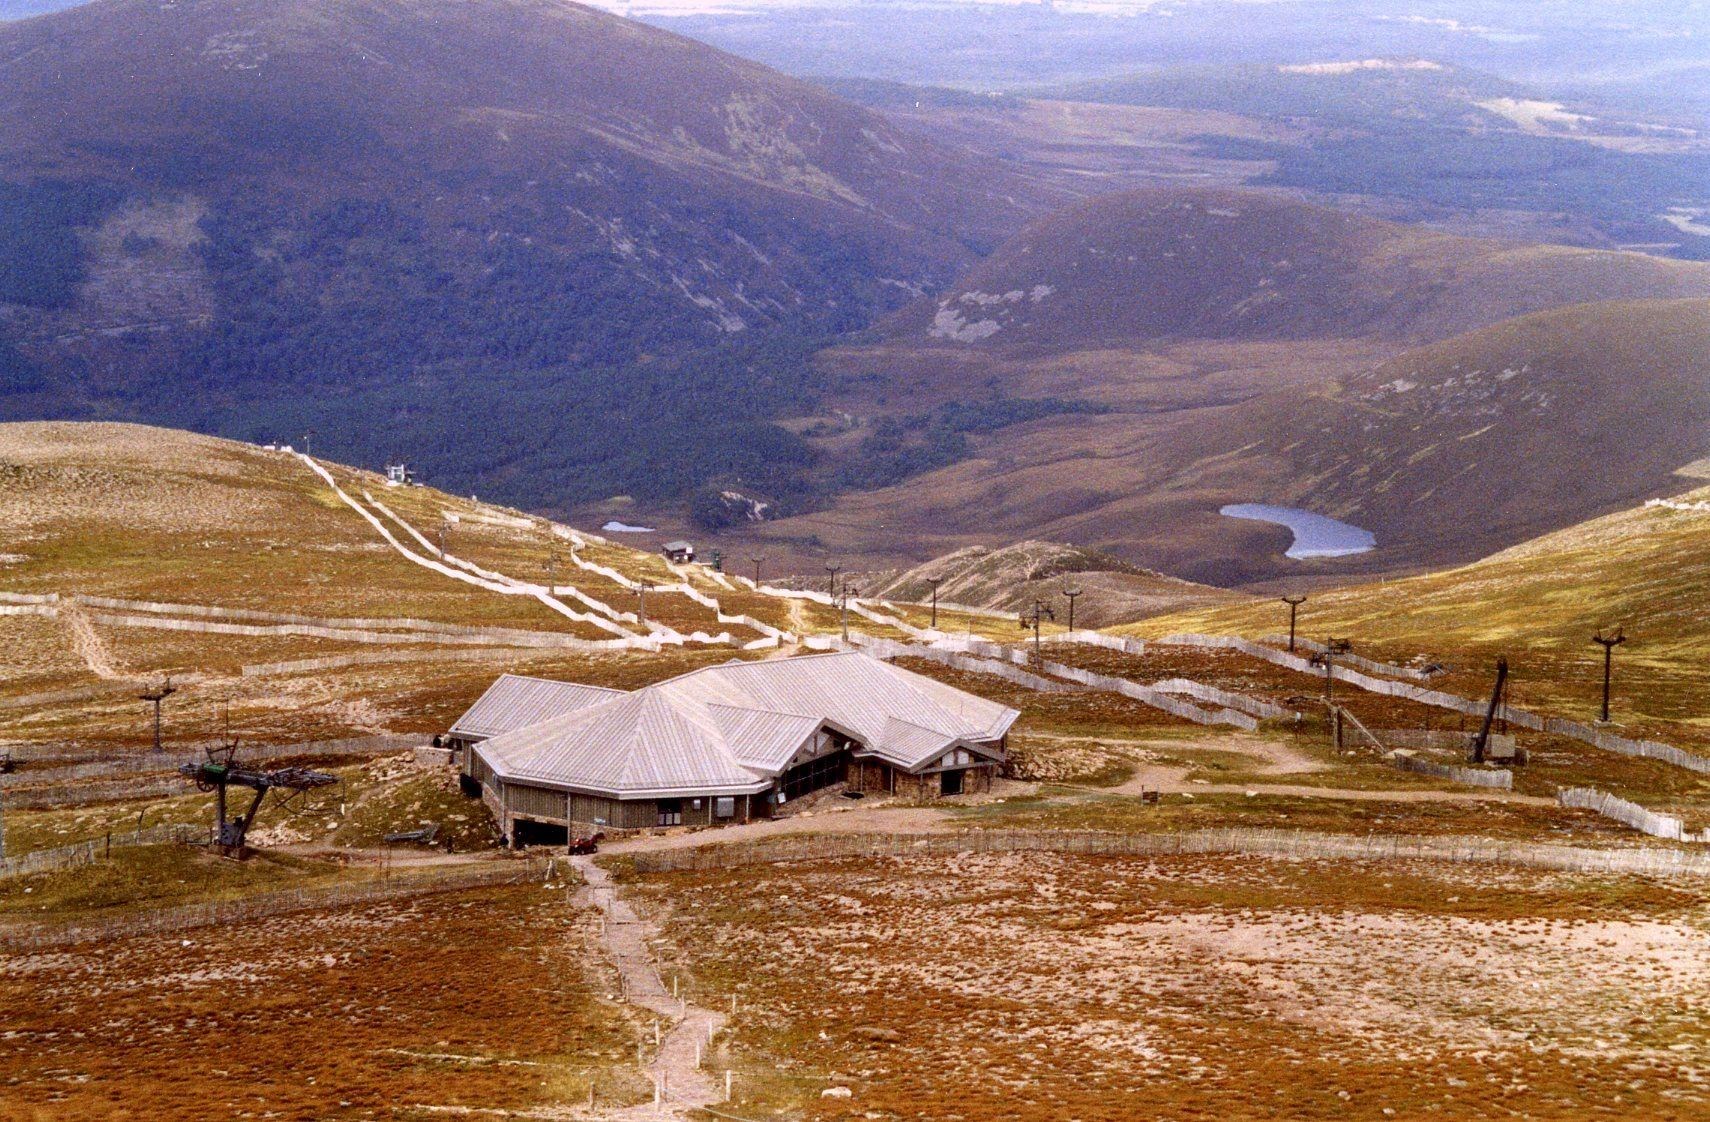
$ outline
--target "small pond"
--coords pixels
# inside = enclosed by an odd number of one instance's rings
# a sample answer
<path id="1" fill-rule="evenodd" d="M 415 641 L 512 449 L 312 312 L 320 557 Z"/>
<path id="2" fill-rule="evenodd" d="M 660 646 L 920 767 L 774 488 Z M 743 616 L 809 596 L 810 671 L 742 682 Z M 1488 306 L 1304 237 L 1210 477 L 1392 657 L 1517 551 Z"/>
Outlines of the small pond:
<path id="1" fill-rule="evenodd" d="M 1242 519 L 1268 522 L 1288 527 L 1293 532 L 1293 543 L 1284 555 L 1297 559 L 1346 556 L 1366 552 L 1375 548 L 1376 540 L 1373 533 L 1334 519 L 1297 508 L 1249 503 L 1224 505 L 1220 510 L 1221 515 Z"/>

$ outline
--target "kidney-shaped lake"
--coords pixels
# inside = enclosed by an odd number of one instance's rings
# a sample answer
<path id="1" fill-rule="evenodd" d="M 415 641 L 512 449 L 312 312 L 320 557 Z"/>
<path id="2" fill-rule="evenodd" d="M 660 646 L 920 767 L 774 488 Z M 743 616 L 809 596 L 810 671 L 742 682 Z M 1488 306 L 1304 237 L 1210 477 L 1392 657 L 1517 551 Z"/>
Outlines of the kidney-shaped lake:
<path id="1" fill-rule="evenodd" d="M 1370 551 L 1376 546 L 1375 534 L 1352 525 L 1298 508 L 1249 503 L 1224 505 L 1219 511 L 1223 515 L 1236 518 L 1268 522 L 1288 527 L 1293 532 L 1293 543 L 1284 555 L 1296 559 L 1345 556 Z"/>

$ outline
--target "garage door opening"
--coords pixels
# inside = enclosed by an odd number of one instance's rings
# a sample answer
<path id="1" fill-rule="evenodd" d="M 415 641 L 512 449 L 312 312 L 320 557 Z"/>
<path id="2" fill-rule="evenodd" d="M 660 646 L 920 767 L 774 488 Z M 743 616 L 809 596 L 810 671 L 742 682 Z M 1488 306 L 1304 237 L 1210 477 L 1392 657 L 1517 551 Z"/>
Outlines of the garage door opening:
<path id="1" fill-rule="evenodd" d="M 961 794 L 963 790 L 964 771 L 960 770 L 951 770 L 940 773 L 940 794 L 948 796 Z"/>
<path id="2" fill-rule="evenodd" d="M 528 846 L 565 846 L 568 841 L 568 831 L 566 826 L 541 823 L 529 820 L 517 819 L 514 824 L 514 844 L 519 847 Z"/>

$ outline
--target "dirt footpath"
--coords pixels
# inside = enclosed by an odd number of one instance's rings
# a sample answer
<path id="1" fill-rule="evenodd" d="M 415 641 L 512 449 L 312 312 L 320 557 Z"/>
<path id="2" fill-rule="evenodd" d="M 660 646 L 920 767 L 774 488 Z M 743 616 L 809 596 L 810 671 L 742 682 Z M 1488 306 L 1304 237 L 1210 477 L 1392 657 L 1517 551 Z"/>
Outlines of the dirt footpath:
<path id="1" fill-rule="evenodd" d="M 725 1026 L 726 1015 L 675 999 L 658 972 L 650 940 L 659 933 L 619 897 L 606 872 L 587 855 L 570 859 L 585 880 L 581 903 L 595 907 L 603 914 L 602 945 L 621 976 L 627 999 L 671 1024 L 647 1069 L 663 1102 L 640 1105 L 604 1116 L 616 1119 L 669 1117 L 688 1118 L 694 1112 L 723 1100 L 723 1089 L 699 1063 L 713 1036 Z"/>

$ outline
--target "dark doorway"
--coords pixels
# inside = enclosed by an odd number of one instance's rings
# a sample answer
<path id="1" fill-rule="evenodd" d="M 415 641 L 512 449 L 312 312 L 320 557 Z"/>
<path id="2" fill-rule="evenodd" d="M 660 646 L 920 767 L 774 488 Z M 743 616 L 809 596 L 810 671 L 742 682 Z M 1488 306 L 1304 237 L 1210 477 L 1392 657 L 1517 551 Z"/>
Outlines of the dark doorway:
<path id="1" fill-rule="evenodd" d="M 657 815 L 656 820 L 656 825 L 661 827 L 678 826 L 682 824 L 682 801 L 678 799 L 663 799 L 657 801 L 656 806 Z"/>
<path id="2" fill-rule="evenodd" d="M 940 772 L 941 785 L 940 795 L 960 795 L 963 791 L 964 772 L 959 770 Z"/>
<path id="3" fill-rule="evenodd" d="M 518 847 L 543 845 L 560 847 L 567 844 L 568 834 L 566 826 L 541 823 L 523 819 L 514 820 L 514 842 Z"/>

